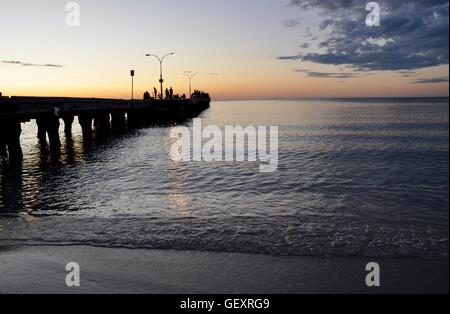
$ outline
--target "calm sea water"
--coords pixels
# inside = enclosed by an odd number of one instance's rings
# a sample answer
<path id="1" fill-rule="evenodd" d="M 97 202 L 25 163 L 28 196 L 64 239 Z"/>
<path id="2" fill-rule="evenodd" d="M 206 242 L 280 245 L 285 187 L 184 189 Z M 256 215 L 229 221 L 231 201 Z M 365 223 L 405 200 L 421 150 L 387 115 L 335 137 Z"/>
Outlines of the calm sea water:
<path id="1" fill-rule="evenodd" d="M 72 138 L 67 140 L 62 133 L 61 157 L 41 148 L 36 138 L 36 128 L 33 122 L 25 124 L 22 140 L 25 158 L 20 166 L 1 164 L 0 217 L 0 244 L 83 244 L 116 247 L 204 250 L 291 255 L 346 256 L 390 256 L 448 257 L 449 187 L 449 107 L 447 102 L 396 101 L 253 101 L 213 102 L 211 108 L 202 114 L 203 124 L 223 127 L 227 125 L 279 125 L 279 167 L 277 173 L 261 174 L 257 163 L 175 163 L 169 158 L 170 142 L 168 127 L 154 127 L 131 131 L 119 136 L 97 137 L 90 143 L 85 142 L 77 125 Z"/>

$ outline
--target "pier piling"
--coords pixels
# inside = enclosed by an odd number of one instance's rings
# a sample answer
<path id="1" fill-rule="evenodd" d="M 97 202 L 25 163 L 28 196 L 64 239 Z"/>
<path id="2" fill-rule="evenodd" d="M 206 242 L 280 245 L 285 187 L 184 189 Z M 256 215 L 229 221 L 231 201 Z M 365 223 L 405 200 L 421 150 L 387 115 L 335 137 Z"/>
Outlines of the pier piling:
<path id="1" fill-rule="evenodd" d="M 82 129 L 83 136 L 88 137 L 90 137 L 92 134 L 92 129 L 93 115 L 89 113 L 84 113 L 86 114 L 80 114 L 78 117 L 80 125 Z"/>
<path id="2" fill-rule="evenodd" d="M 0 139 L 0 158 L 6 158 L 7 156 L 7 148 L 6 144 L 3 139 Z M 1 138 L 1 134 L 0 136 Z"/>
<path id="3" fill-rule="evenodd" d="M 45 118 L 43 117 L 38 117 L 36 120 L 37 127 L 38 127 L 37 137 L 41 143 L 46 141 L 46 134 L 47 134 Z"/>
<path id="4" fill-rule="evenodd" d="M 124 112 L 113 112 L 111 115 L 111 122 L 113 130 L 118 131 L 126 128 L 126 121 L 125 114 Z"/>
<path id="5" fill-rule="evenodd" d="M 22 160 L 23 155 L 20 143 L 21 127 L 21 121 L 15 118 L 9 119 L 3 119 L 0 122 L 0 153 L 4 158 L 6 155 L 6 150 L 10 160 Z"/>
<path id="6" fill-rule="evenodd" d="M 104 131 L 106 131 L 110 129 L 111 125 L 110 121 L 110 116 L 109 112 L 105 111 L 98 111 L 100 112 L 96 112 L 94 118 L 94 127 L 99 130 Z"/>
<path id="7" fill-rule="evenodd" d="M 58 117 L 52 116 L 53 117 L 49 117 L 47 130 L 49 138 L 50 146 L 53 148 L 59 148 L 61 144 L 60 143 L 60 139 L 59 132 L 60 122 Z"/>
<path id="8" fill-rule="evenodd" d="M 72 127 L 74 120 L 74 115 L 66 115 L 63 117 L 64 125 L 64 131 L 66 135 L 71 135 L 72 133 Z"/>
<path id="9" fill-rule="evenodd" d="M 38 133 L 37 135 L 39 140 L 43 143 L 45 143 L 47 138 L 47 133 L 48 135 L 49 141 L 52 148 L 56 148 L 60 147 L 60 142 L 59 131 L 60 123 L 59 118 L 51 114 L 46 114 L 44 115 L 40 115 L 36 120 L 38 128 Z"/>

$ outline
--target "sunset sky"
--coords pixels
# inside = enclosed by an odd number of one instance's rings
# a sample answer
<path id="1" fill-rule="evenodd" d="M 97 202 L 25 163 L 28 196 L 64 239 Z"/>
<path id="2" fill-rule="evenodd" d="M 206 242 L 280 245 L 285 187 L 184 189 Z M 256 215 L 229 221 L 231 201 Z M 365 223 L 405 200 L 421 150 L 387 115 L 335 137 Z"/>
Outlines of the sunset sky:
<path id="1" fill-rule="evenodd" d="M 135 69 L 135 97 L 141 97 L 143 92 L 158 87 L 159 67 L 156 59 L 144 57 L 146 53 L 162 54 L 174 51 L 176 56 L 168 57 L 164 64 L 166 87 L 173 86 L 176 93 L 188 93 L 188 80 L 182 75 L 184 71 L 197 71 L 200 75 L 193 80 L 193 87 L 210 92 L 214 99 L 240 99 L 330 97 L 448 96 L 448 29 L 449 25 L 448 2 L 439 0 L 379 1 L 382 8 L 380 27 L 368 27 L 365 23 L 367 1 L 355 0 L 320 1 L 310 0 L 80 0 L 80 27 L 66 26 L 66 0 L 0 0 L 0 91 L 3 95 L 66 96 L 120 98 L 130 98 L 130 69 Z"/>

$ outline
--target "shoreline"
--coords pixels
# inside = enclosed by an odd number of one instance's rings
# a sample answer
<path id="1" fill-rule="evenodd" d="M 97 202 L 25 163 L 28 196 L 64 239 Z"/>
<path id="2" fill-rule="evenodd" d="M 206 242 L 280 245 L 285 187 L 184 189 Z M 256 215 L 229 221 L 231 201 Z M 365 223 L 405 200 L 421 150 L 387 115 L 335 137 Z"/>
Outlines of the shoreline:
<path id="1" fill-rule="evenodd" d="M 131 293 L 144 294 L 299 294 L 322 293 L 439 293 L 448 294 L 449 288 L 449 259 L 393 258 L 272 256 L 235 253 L 113 248 L 83 246 L 0 246 L 0 294 L 24 293 L 41 294 L 54 293 L 59 294 L 102 293 L 125 294 Z M 368 262 L 379 262 L 381 269 L 381 288 L 368 288 L 365 284 L 366 274 L 365 268 Z M 70 288 L 65 285 L 66 263 L 75 262 L 80 265 L 81 287 Z"/>

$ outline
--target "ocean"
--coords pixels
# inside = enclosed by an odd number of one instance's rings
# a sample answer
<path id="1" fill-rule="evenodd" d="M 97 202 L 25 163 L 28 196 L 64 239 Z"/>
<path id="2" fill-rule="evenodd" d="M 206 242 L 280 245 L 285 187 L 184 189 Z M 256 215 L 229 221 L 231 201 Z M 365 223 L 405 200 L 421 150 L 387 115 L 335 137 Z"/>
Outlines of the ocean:
<path id="1" fill-rule="evenodd" d="M 261 173 L 257 162 L 174 162 L 170 157 L 170 126 L 165 125 L 131 130 L 123 134 L 95 135 L 93 141 L 84 141 L 79 124 L 74 124 L 73 137 L 66 138 L 61 127 L 61 154 L 55 154 L 39 144 L 36 136 L 37 130 L 34 121 L 24 124 L 21 140 L 25 158 L 21 164 L 0 163 L 0 245 L 86 245 L 110 247 L 229 252 L 278 255 L 448 258 L 449 220 L 449 99 L 344 99 L 332 100 L 215 101 L 200 117 L 204 126 L 279 126 L 279 160 L 277 172 Z M 192 127 L 192 120 L 184 125 Z"/>

